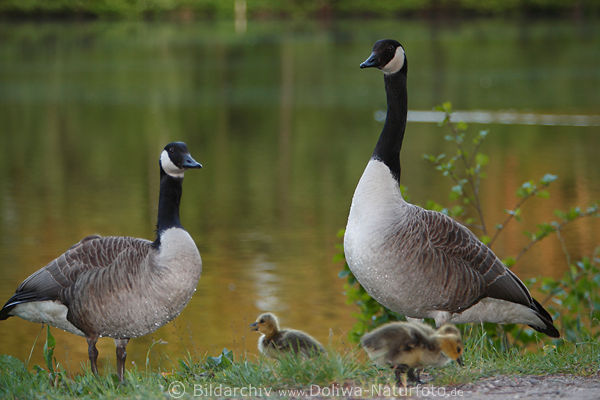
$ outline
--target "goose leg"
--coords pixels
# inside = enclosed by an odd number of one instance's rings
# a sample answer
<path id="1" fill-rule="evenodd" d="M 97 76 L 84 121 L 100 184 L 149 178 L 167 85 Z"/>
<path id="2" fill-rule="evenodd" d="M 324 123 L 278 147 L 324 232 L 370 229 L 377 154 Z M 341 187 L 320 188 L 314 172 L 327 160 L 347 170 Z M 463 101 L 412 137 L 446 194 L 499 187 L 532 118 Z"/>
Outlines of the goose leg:
<path id="1" fill-rule="evenodd" d="M 417 383 L 417 384 L 421 384 L 426 383 L 420 379 L 420 370 L 412 368 L 411 367 L 408 371 L 407 376 L 408 374 L 408 379 Z"/>
<path id="2" fill-rule="evenodd" d="M 403 364 L 398 364 L 393 367 L 395 372 L 395 376 L 397 385 L 398 385 L 402 384 L 403 387 L 407 387 L 407 371 L 409 371 L 409 367 L 407 365 Z"/>
<path id="3" fill-rule="evenodd" d="M 126 347 L 128 343 L 129 339 L 127 338 L 125 339 L 115 339 L 116 349 L 117 370 L 117 374 L 120 382 L 124 382 L 123 381 L 125 366 L 125 362 L 127 353 L 126 352 Z"/>
<path id="4" fill-rule="evenodd" d="M 88 336 L 86 338 L 88 345 L 88 354 L 90 361 L 92 373 L 96 376 L 98 375 L 97 363 L 98 351 L 96 347 L 96 343 L 99 337 L 95 336 Z"/>

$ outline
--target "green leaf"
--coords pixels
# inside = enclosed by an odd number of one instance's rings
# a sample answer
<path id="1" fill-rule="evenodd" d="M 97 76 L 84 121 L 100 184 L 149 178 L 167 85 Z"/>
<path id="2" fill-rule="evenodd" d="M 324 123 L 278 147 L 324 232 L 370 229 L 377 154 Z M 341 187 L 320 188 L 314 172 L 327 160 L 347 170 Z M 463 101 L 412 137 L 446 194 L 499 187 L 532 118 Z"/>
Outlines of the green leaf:
<path id="1" fill-rule="evenodd" d="M 220 355 L 215 357 L 207 357 L 205 365 L 205 369 L 218 370 L 222 370 L 229 367 L 233 364 L 233 352 L 227 348 L 223 348 L 223 349 Z"/>
<path id="2" fill-rule="evenodd" d="M 568 211 L 566 215 L 566 219 L 569 221 L 575 220 L 577 217 L 581 216 L 581 211 L 579 207 L 574 207 Z"/>
<path id="3" fill-rule="evenodd" d="M 401 194 L 403 198 L 406 202 L 410 202 L 410 198 L 407 187 L 406 186 L 401 184 L 400 187 Z"/>
<path id="4" fill-rule="evenodd" d="M 454 185 L 451 189 L 450 197 L 452 200 L 456 200 L 458 198 L 463 195 L 463 190 L 462 185 L 458 184 L 459 185 Z"/>
<path id="5" fill-rule="evenodd" d="M 555 211 L 554 209 L 554 214 L 558 217 L 564 220 L 565 219 L 567 218 L 566 213 L 561 210 L 556 209 Z"/>
<path id="6" fill-rule="evenodd" d="M 463 207 L 459 205 L 454 205 L 449 211 L 449 215 L 456 218 L 456 217 L 460 217 L 464 215 L 465 211 Z M 469 223 L 468 221 L 465 222 Z"/>
<path id="7" fill-rule="evenodd" d="M 547 186 L 548 185 L 558 179 L 558 176 L 551 174 L 545 174 L 540 181 L 540 183 Z"/>
<path id="8" fill-rule="evenodd" d="M 516 260 L 512 257 L 507 257 L 502 260 L 502 261 L 505 265 L 508 268 L 512 267 L 516 262 Z"/>
<path id="9" fill-rule="evenodd" d="M 54 338 L 50 331 L 50 326 L 46 325 L 47 328 L 46 341 L 44 345 L 43 352 L 47 368 L 49 372 L 54 373 L 54 369 L 53 356 L 55 348 L 56 343 Z"/>
<path id="10" fill-rule="evenodd" d="M 483 166 L 487 165 L 489 161 L 489 157 L 486 155 L 482 153 L 477 153 L 476 156 L 476 163 L 481 166 Z"/>
<path id="11" fill-rule="evenodd" d="M 538 197 L 546 199 L 550 197 L 550 193 L 546 190 L 541 190 L 537 192 L 536 195 Z"/>
<path id="12" fill-rule="evenodd" d="M 432 200 L 428 200 L 425 206 L 425 208 L 431 210 L 441 212 L 444 210 L 444 207 L 440 204 Z"/>
<path id="13" fill-rule="evenodd" d="M 452 112 L 452 103 L 449 101 L 445 102 L 441 105 L 441 111 L 443 111 L 448 114 L 451 114 Z"/>

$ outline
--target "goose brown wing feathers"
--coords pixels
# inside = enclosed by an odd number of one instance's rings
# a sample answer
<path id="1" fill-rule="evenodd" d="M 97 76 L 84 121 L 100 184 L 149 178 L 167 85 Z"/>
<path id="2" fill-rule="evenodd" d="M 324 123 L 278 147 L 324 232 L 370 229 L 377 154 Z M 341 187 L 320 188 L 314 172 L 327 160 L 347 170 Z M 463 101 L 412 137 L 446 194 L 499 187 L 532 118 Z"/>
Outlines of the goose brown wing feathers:
<path id="1" fill-rule="evenodd" d="M 0 319 L 6 319 L 10 310 L 17 304 L 34 301 L 55 300 L 64 301 L 64 291 L 71 287 L 80 277 L 84 273 L 88 271 L 106 268 L 110 265 L 127 249 L 149 247 L 152 243 L 146 240 L 127 237 L 103 237 L 96 235 L 86 237 L 44 267 L 32 274 L 20 284 L 15 293 L 6 303 L 0 313 Z"/>
<path id="2" fill-rule="evenodd" d="M 491 249 L 484 244 L 467 228 L 444 214 L 424 209 L 418 216 L 427 228 L 429 249 L 433 254 L 433 258 L 440 260 L 439 265 L 430 266 L 439 270 L 444 278 L 446 288 L 453 290 L 449 293 L 458 294 L 449 298 L 454 299 L 445 306 L 451 311 L 460 311 L 469 307 L 485 296 L 521 304 L 532 308 L 533 301 L 526 287 L 511 271 L 507 269 Z M 469 286 L 470 290 L 464 288 Z"/>

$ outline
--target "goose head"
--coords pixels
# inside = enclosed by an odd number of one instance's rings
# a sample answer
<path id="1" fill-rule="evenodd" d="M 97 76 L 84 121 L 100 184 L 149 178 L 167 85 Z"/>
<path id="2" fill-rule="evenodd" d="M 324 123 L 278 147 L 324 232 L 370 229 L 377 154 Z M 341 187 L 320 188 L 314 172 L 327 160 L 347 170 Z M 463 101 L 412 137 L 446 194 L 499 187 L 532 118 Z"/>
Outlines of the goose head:
<path id="1" fill-rule="evenodd" d="M 403 46 L 398 41 L 390 39 L 382 39 L 375 42 L 371 54 L 364 62 L 360 64 L 360 68 L 365 68 L 374 67 L 380 69 L 386 74 L 393 74 L 401 70 L 406 69 L 406 58 Z"/>
<path id="2" fill-rule="evenodd" d="M 166 145 L 161 154 L 159 163 L 162 171 L 168 175 L 175 178 L 183 178 L 185 169 L 196 168 L 202 168 L 202 165 L 193 159 L 185 143 L 181 142 L 173 142 Z"/>
<path id="3" fill-rule="evenodd" d="M 447 324 L 441 327 L 436 333 L 437 338 L 442 352 L 449 358 L 456 361 L 459 365 L 463 366 L 464 365 L 461 357 L 463 352 L 464 347 L 461 338 L 460 333 L 457 328 L 452 325 Z"/>
<path id="4" fill-rule="evenodd" d="M 264 313 L 259 315 L 255 322 L 250 325 L 251 329 L 259 332 L 263 334 L 268 338 L 269 338 L 276 334 L 279 330 L 279 325 L 277 317 L 271 313 Z"/>

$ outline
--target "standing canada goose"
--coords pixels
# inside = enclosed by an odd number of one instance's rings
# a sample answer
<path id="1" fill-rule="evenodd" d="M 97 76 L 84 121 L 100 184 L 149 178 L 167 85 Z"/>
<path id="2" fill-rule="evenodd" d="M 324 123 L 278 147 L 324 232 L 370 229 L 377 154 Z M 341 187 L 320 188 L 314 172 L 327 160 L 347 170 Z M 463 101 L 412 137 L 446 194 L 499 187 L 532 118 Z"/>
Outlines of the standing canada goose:
<path id="1" fill-rule="evenodd" d="M 93 373 L 97 375 L 97 360 L 98 352 L 95 345 L 99 337 L 105 336 L 115 339 L 118 377 L 123 382 L 127 344 L 130 338 L 142 336 L 154 331 L 179 315 L 194 293 L 201 274 L 202 264 L 199 252 L 192 238 L 181 225 L 179 217 L 179 208 L 184 171 L 190 168 L 202 168 L 201 164 L 193 160 L 184 142 L 175 142 L 167 145 L 161 153 L 159 162 L 160 172 L 160 188 L 156 239 L 152 242 L 147 240 L 129 237 L 103 237 L 95 235 L 86 237 L 24 281 L 0 311 L 0 321 L 14 315 L 33 322 L 44 323 L 87 338 L 88 353 Z"/>
<path id="2" fill-rule="evenodd" d="M 264 313 L 259 315 L 255 322 L 250 325 L 251 329 L 262 334 L 258 341 L 258 348 L 261 354 L 275 358 L 286 352 L 289 352 L 306 356 L 314 355 L 325 352 L 324 348 L 318 341 L 308 334 L 299 330 L 287 329 L 280 329 L 277 317 L 271 313 Z"/>
<path id="3" fill-rule="evenodd" d="M 354 193 L 344 238 L 345 256 L 350 269 L 359 282 L 372 297 L 384 306 L 409 318 L 434 318 L 438 327 L 446 322 L 463 323 L 469 322 L 524 323 L 552 337 L 558 337 L 559 333 L 553 325 L 551 316 L 532 296 L 517 276 L 505 267 L 496 255 L 467 228 L 444 214 L 424 209 L 406 202 L 400 192 L 400 153 L 407 120 L 407 62 L 403 46 L 395 40 L 380 40 L 375 43 L 370 57 L 360 65 L 361 68 L 376 67 L 383 71 L 388 106 L 386 120 L 378 141 Z"/>
<path id="4" fill-rule="evenodd" d="M 379 366 L 392 366 L 395 371 L 397 382 L 407 386 L 407 374 L 409 379 L 418 383 L 422 383 L 415 373 L 415 369 L 430 366 L 442 366 L 453 360 L 457 361 L 462 367 L 463 363 L 461 359 L 463 348 L 460 332 L 453 324 L 445 324 L 436 331 L 429 326 L 419 322 L 412 321 L 408 322 L 393 322 L 382 326 L 364 335 L 361 339 L 361 344 L 371 359 Z"/>

